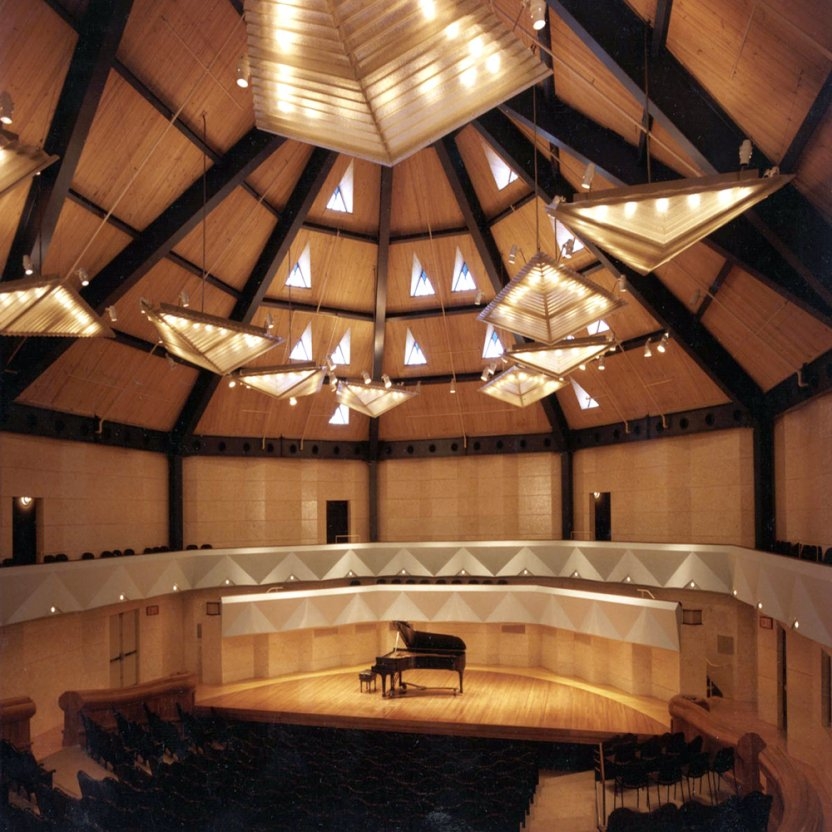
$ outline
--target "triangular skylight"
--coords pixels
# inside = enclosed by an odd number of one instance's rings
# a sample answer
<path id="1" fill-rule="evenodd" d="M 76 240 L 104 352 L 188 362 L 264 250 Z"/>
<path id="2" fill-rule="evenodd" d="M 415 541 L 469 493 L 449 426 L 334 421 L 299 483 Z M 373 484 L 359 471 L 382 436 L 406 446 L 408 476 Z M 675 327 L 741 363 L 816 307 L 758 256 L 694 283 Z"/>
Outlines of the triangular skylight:
<path id="1" fill-rule="evenodd" d="M 404 360 L 404 364 L 410 366 L 427 364 L 427 360 L 420 346 L 414 337 L 410 329 L 407 329 L 406 344 Z"/>
<path id="2" fill-rule="evenodd" d="M 501 190 L 518 179 L 518 175 L 513 168 L 506 163 L 491 147 L 485 145 L 484 150 L 497 188 Z"/>
<path id="3" fill-rule="evenodd" d="M 338 405 L 329 421 L 330 424 L 335 425 L 349 425 L 349 408 L 342 404 L 338 404 Z"/>
<path id="4" fill-rule="evenodd" d="M 333 363 L 337 365 L 349 365 L 351 362 L 351 330 L 348 329 L 332 353 L 330 357 Z"/>
<path id="5" fill-rule="evenodd" d="M 413 259 L 410 296 L 412 297 L 433 296 L 435 292 L 431 282 L 426 272 L 423 268 L 418 258 L 414 255 Z"/>
<path id="6" fill-rule="evenodd" d="M 501 357 L 505 351 L 502 343 L 496 330 L 492 324 L 488 324 L 482 353 L 483 359 L 493 359 Z"/>
<path id="7" fill-rule="evenodd" d="M 350 161 L 344 175 L 327 203 L 327 209 L 339 212 L 348 213 L 353 213 L 354 175 L 354 162 Z"/>
<path id="8" fill-rule="evenodd" d="M 591 409 L 599 407 L 599 403 L 571 377 L 570 379 L 573 389 L 580 407 L 583 410 Z"/>
<path id="9" fill-rule="evenodd" d="M 600 319 L 587 326 L 587 331 L 589 335 L 597 335 L 602 334 L 610 330 L 609 326 L 604 319 Z"/>
<path id="10" fill-rule="evenodd" d="M 306 361 L 311 361 L 313 352 L 312 349 L 312 330 L 310 321 L 299 339 L 292 348 L 290 355 L 291 360 Z"/>
<path id="11" fill-rule="evenodd" d="M 311 257 L 309 244 L 307 244 L 297 261 L 291 269 L 285 285 L 291 287 L 304 288 L 308 289 L 311 288 Z"/>
<path id="12" fill-rule="evenodd" d="M 476 291 L 477 287 L 476 283 L 460 250 L 457 248 L 456 253 L 454 270 L 451 291 L 455 292 Z"/>

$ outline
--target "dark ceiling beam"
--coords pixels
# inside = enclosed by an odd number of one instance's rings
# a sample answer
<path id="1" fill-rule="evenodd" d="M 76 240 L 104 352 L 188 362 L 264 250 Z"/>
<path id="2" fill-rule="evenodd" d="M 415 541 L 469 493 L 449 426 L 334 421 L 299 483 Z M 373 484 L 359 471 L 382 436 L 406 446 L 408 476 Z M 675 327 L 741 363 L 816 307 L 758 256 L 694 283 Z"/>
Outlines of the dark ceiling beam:
<path id="1" fill-rule="evenodd" d="M 407 321 L 475 314 L 479 314 L 484 307 L 476 304 L 465 304 L 465 305 L 416 309 L 399 312 L 392 312 L 387 315 L 387 320 Z"/>
<path id="2" fill-rule="evenodd" d="M 668 50 L 651 57 L 649 75 L 650 113 L 705 173 L 730 172 L 739 168 L 738 149 L 746 134 Z M 788 184 L 751 210 L 768 229 L 767 240 L 785 260 L 792 260 L 791 266 L 829 305 L 832 301 L 832 233 L 826 220 L 793 185 Z M 546 0 L 550 6 L 636 100 L 643 98 L 646 69 L 642 44 L 645 24 L 623 0 L 609 0 L 600 6 L 589 6 L 581 0 Z M 756 167 L 767 169 L 777 164 L 755 149 L 753 161 Z M 802 229 L 800 235 L 794 235 L 794 228 Z"/>
<path id="3" fill-rule="evenodd" d="M 416 242 L 447 237 L 467 235 L 468 231 L 468 227 L 454 227 L 442 229 L 432 229 L 428 231 L 409 232 L 396 235 L 391 234 L 390 241 L 391 245 L 395 244 Z"/>
<path id="4" fill-rule="evenodd" d="M 805 311 L 828 325 L 832 319 L 832 306 L 814 292 L 802 275 L 752 225 L 747 216 L 743 215 L 710 234 L 703 242 Z M 633 185 L 646 183 L 645 169 L 638 161 L 635 148 L 613 131 L 599 125 L 558 99 L 555 109 L 537 106 L 537 131 L 555 144 L 585 163 L 592 161 L 608 180 L 617 185 Z M 531 94 L 527 91 L 501 105 L 501 109 L 513 118 L 530 127 L 534 126 L 534 106 Z M 652 181 L 678 180 L 678 175 L 665 165 L 654 159 L 651 164 Z"/>
<path id="5" fill-rule="evenodd" d="M 796 170 L 800 159 L 809 141 L 817 129 L 824 120 L 832 102 L 832 72 L 830 72 L 791 143 L 782 158 L 780 165 L 783 170 L 788 172 Z"/>
<path id="6" fill-rule="evenodd" d="M 305 303 L 300 303 L 283 299 L 264 297 L 261 305 L 265 308 L 294 312 L 300 312 L 310 314 L 318 314 L 333 317 L 366 322 L 372 322 L 373 317 L 371 313 L 355 310 Z"/>
<path id="7" fill-rule="evenodd" d="M 695 316 L 697 320 L 701 321 L 714 298 L 733 268 L 733 263 L 727 259 L 723 264 L 720 270 L 712 282 L 709 288 L 706 296 L 695 312 Z"/>
<path id="8" fill-rule="evenodd" d="M 280 265 L 286 257 L 294 241 L 337 158 L 337 154 L 321 148 L 314 148 L 307 163 L 286 204 L 280 221 L 262 250 L 255 264 L 243 290 L 229 317 L 233 321 L 246 324 L 250 324 L 277 272 Z M 180 413 L 173 431 L 174 443 L 180 444 L 193 434 L 221 380 L 220 376 L 207 371 L 201 371 Z"/>
<path id="9" fill-rule="evenodd" d="M 391 239 L 391 223 L 393 192 L 393 169 L 382 165 L 379 198 L 379 235 L 376 266 L 376 281 L 374 315 L 373 352 L 373 361 L 372 374 L 373 378 L 380 378 L 385 369 L 383 365 L 387 311 L 389 273 L 389 258 Z M 371 440 L 374 435 L 371 430 Z"/>
<path id="10" fill-rule="evenodd" d="M 92 283 L 83 292 L 85 299 L 100 314 L 123 296 L 182 240 L 203 218 L 203 204 L 208 213 L 215 207 L 284 142 L 283 138 L 254 129 L 241 139 L 223 159 L 207 171 L 204 185 L 201 177 L 196 181 L 143 231 L 140 237 L 130 243 L 98 273 Z M 55 338 L 28 338 L 14 355 L 11 370 L 13 374 L 6 379 L 6 388 L 12 399 L 18 395 L 30 384 L 73 343 L 73 339 Z"/>
<path id="11" fill-rule="evenodd" d="M 662 54 L 665 50 L 672 9 L 672 0 L 658 0 L 656 10 L 650 46 L 651 52 L 651 58 L 656 58 Z"/>
<path id="12" fill-rule="evenodd" d="M 132 6 L 132 0 L 92 0 L 80 23 L 77 41 L 44 145 L 44 150 L 59 157 L 58 161 L 45 169 L 37 179 L 37 187 L 30 187 L 20 223 L 9 251 L 3 279 L 23 276 L 22 257 L 29 254 L 39 271 L 45 258 L 101 98 Z"/>
<path id="13" fill-rule="evenodd" d="M 308 220 L 302 225 L 306 230 L 350 240 L 375 245 L 379 244 L 377 235 L 373 234 L 354 231 L 337 227 L 329 226 Z"/>

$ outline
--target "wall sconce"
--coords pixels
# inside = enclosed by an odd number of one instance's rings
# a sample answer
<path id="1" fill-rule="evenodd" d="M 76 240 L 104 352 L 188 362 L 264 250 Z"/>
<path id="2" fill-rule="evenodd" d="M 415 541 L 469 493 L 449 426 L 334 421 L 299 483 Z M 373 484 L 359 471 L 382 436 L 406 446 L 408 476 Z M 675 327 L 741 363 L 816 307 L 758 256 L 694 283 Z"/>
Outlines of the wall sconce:
<path id="1" fill-rule="evenodd" d="M 34 499 L 30 496 L 22 496 L 18 498 L 18 502 L 21 508 L 27 509 L 31 507 L 34 503 Z"/>

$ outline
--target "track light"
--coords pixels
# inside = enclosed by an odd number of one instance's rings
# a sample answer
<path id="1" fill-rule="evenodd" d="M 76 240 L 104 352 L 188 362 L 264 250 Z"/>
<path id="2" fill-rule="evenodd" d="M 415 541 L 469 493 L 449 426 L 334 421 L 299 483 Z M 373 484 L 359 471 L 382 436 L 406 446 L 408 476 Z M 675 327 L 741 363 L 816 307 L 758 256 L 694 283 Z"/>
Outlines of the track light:
<path id="1" fill-rule="evenodd" d="M 274 320 L 272 315 L 269 311 L 266 316 L 265 323 L 265 330 L 269 331 L 273 330 L 274 326 Z"/>
<path id="2" fill-rule="evenodd" d="M 595 175 L 596 167 L 594 163 L 591 162 L 587 164 L 581 182 L 581 188 L 588 191 L 591 189 L 593 180 Z"/>
<path id="3" fill-rule="evenodd" d="M 575 237 L 570 237 L 563 246 L 562 251 L 562 255 L 564 259 L 572 259 L 575 242 Z"/>
<path id="4" fill-rule="evenodd" d="M 112 306 L 105 307 L 111 322 L 118 322 L 118 316 L 117 311 L 115 305 L 110 305 Z"/>
<path id="5" fill-rule="evenodd" d="M 451 380 L 449 391 L 450 394 L 456 394 L 455 377 Z"/>
<path id="6" fill-rule="evenodd" d="M 23 268 L 25 275 L 30 276 L 34 274 L 34 267 L 32 259 L 30 255 L 26 254 L 27 255 L 23 255 L 22 262 Z"/>
<path id="7" fill-rule="evenodd" d="M 295 396 L 291 396 L 288 401 L 289 401 L 289 405 L 293 407 L 297 405 L 297 399 Z"/>
<path id="8" fill-rule="evenodd" d="M 518 250 L 518 246 L 515 244 L 511 246 L 508 256 L 508 260 L 509 264 L 514 265 L 516 262 Z"/>
<path id="9" fill-rule="evenodd" d="M 7 91 L 3 91 L 0 95 L 0 123 L 7 126 L 13 124 L 14 104 L 11 96 Z"/>
<path id="10" fill-rule="evenodd" d="M 538 31 L 544 28 L 546 24 L 546 3 L 542 0 L 531 0 L 530 5 L 530 13 L 532 20 L 532 25 L 534 30 Z"/>
<path id="11" fill-rule="evenodd" d="M 650 339 L 648 338 L 644 346 L 644 358 L 652 358 L 652 350 L 650 344 Z"/>
<path id="12" fill-rule="evenodd" d="M 179 302 L 181 306 L 185 308 L 189 307 L 189 294 L 184 288 L 180 293 L 179 298 Z"/>
<path id="13" fill-rule="evenodd" d="M 392 385 L 392 382 L 388 374 L 383 374 L 382 377 L 382 381 L 386 389 L 390 389 Z"/>
<path id="14" fill-rule="evenodd" d="M 236 85 L 242 89 L 248 88 L 250 83 L 248 62 L 245 56 L 241 56 L 238 62 L 236 70 Z"/>
<path id="15" fill-rule="evenodd" d="M 753 147 L 752 142 L 746 138 L 741 144 L 739 150 L 739 161 L 741 166 L 745 166 L 750 163 Z"/>
<path id="16" fill-rule="evenodd" d="M 627 293 L 627 280 L 624 275 L 620 275 L 617 281 L 616 287 L 619 294 Z"/>
<path id="17" fill-rule="evenodd" d="M 476 293 L 476 295 L 474 301 L 475 306 L 479 306 L 483 303 L 484 296 L 483 292 L 481 290 Z"/>
<path id="18" fill-rule="evenodd" d="M 667 332 L 665 332 L 660 340 L 657 345 L 657 351 L 662 354 L 666 352 L 669 336 Z"/>
<path id="19" fill-rule="evenodd" d="M 598 363 L 598 370 L 600 371 L 604 371 L 605 369 L 605 362 L 604 357 L 601 357 Z"/>
<path id="20" fill-rule="evenodd" d="M 82 267 L 80 267 L 76 270 L 76 274 L 82 287 L 88 286 L 90 282 L 89 275 L 86 269 Z"/>
<path id="21" fill-rule="evenodd" d="M 361 375 L 364 383 L 365 385 L 369 385 L 370 384 L 372 380 L 370 374 L 366 371 L 362 371 Z"/>

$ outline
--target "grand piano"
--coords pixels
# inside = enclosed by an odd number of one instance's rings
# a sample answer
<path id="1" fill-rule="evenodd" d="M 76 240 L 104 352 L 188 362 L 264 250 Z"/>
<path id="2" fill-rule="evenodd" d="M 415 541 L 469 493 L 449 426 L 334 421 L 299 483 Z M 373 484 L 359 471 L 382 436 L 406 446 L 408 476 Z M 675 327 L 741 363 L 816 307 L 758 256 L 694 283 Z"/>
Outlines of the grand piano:
<path id="1" fill-rule="evenodd" d="M 461 638 L 451 635 L 432 633 L 414 630 L 408 622 L 394 621 L 395 625 L 404 644 L 403 649 L 397 645 L 391 652 L 377 658 L 371 670 L 382 677 L 382 695 L 390 697 L 406 693 L 408 687 L 425 691 L 425 686 L 405 682 L 402 677 L 404 671 L 412 669 L 444 669 L 458 672 L 459 687 L 430 688 L 440 690 L 451 690 L 454 694 L 463 692 L 463 675 L 466 657 L 466 645 Z M 390 682 L 388 691 L 388 677 Z"/>

